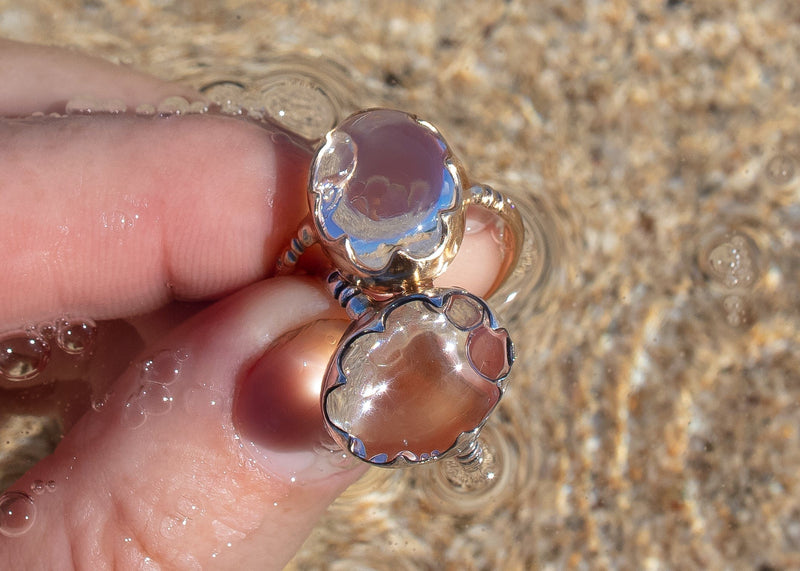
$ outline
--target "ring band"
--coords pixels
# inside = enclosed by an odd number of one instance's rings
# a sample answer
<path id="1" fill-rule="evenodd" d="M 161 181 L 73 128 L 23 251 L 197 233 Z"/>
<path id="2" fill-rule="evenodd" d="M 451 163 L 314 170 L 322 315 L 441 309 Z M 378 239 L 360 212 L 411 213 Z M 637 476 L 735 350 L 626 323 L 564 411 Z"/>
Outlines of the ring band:
<path id="1" fill-rule="evenodd" d="M 312 162 L 308 191 L 310 212 L 277 262 L 277 274 L 290 273 L 307 247 L 318 242 L 336 269 L 328 278 L 329 289 L 354 321 L 341 339 L 327 370 L 322 391 L 322 408 L 329 433 L 342 447 L 369 464 L 391 467 L 431 462 L 448 456 L 472 457 L 480 430 L 503 395 L 514 358 L 514 344 L 486 302 L 461 288 L 435 288 L 433 282 L 456 256 L 464 235 L 467 206 L 478 206 L 496 214 L 504 224 L 507 254 L 496 287 L 511 273 L 520 254 L 524 230 L 519 213 L 510 199 L 487 185 L 466 186 L 464 170 L 437 129 L 428 122 L 398 110 L 372 109 L 355 113 L 326 135 Z"/>

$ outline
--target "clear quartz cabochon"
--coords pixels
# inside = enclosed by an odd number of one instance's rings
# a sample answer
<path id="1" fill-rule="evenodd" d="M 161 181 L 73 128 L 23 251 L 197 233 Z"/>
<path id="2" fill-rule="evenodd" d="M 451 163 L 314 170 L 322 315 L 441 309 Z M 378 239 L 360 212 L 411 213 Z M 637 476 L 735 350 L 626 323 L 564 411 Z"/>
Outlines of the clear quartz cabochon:
<path id="1" fill-rule="evenodd" d="M 464 444 L 462 434 L 471 432 L 482 425 L 501 397 L 505 381 L 514 358 L 512 345 L 506 329 L 499 328 L 487 305 L 477 297 L 459 290 L 443 290 L 430 296 L 422 294 L 407 296 L 389 304 L 367 319 L 357 322 L 344 337 L 328 371 L 323 397 L 324 408 L 334 438 L 360 458 L 381 465 L 393 465 L 401 458 L 410 463 L 422 462 L 439 457 Z"/>

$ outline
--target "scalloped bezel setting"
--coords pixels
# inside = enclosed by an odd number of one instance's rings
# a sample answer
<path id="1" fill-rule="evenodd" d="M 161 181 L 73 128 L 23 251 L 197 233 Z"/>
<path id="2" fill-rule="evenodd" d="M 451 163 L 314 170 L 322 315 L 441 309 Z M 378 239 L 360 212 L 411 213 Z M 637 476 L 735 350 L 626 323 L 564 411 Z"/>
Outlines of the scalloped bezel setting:
<path id="1" fill-rule="evenodd" d="M 463 174 L 448 145 L 435 127 L 405 112 L 385 109 L 373 109 L 353 114 L 327 134 L 312 163 L 308 191 L 308 198 L 314 224 L 322 247 L 345 279 L 363 289 L 379 293 L 391 294 L 429 287 L 434 277 L 442 273 L 456 255 L 464 231 L 465 217 Z"/>

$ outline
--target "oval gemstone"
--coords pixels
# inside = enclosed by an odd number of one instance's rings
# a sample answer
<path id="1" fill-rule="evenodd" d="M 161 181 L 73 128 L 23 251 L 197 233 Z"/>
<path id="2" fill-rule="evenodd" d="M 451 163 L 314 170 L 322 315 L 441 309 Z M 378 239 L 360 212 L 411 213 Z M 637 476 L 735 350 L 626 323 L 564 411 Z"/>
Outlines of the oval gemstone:
<path id="1" fill-rule="evenodd" d="M 482 423 L 498 402 L 501 392 L 498 384 L 508 372 L 508 335 L 504 329 L 491 329 L 483 312 L 489 310 L 475 302 L 482 318 L 467 331 L 460 318 L 454 321 L 446 312 L 453 304 L 437 307 L 425 299 L 416 298 L 408 302 L 395 306 L 386 313 L 384 331 L 370 331 L 353 337 L 339 359 L 346 383 L 333 387 L 326 395 L 324 404 L 329 420 L 354 439 L 352 447 L 358 456 L 376 463 L 388 463 L 401 455 L 414 462 L 436 456 L 452 447 L 461 433 L 471 431 Z M 472 353 L 480 353 L 480 370 L 475 365 L 475 355 L 470 355 L 470 345 L 476 345 L 476 336 L 483 340 L 491 338 L 491 342 L 478 342 Z M 326 386 L 332 382 L 330 375 L 337 374 L 334 366 L 330 371 Z M 463 316 L 464 300 L 454 296 L 463 305 L 458 316 Z M 496 378 L 489 378 L 487 373 L 497 373 Z"/>
<path id="2" fill-rule="evenodd" d="M 343 197 L 350 207 L 372 220 L 378 222 L 406 215 L 417 215 L 430 210 L 437 202 L 442 192 L 445 169 L 446 147 L 436 134 L 420 125 L 405 113 L 393 110 L 379 109 L 357 115 L 346 121 L 338 129 L 349 135 L 358 151 L 358 162 L 347 185 L 343 189 Z"/>
<path id="3" fill-rule="evenodd" d="M 326 141 L 315 157 L 310 186 L 310 199 L 316 225 L 323 239 L 339 245 L 339 239 L 344 235 L 358 265 L 371 272 L 389 266 L 392 255 L 399 251 L 418 259 L 432 257 L 455 229 L 445 229 L 441 217 L 443 213 L 461 209 L 461 185 L 446 142 L 435 129 L 404 112 L 386 109 L 374 109 L 358 113 L 348 118 L 326 136 Z"/>

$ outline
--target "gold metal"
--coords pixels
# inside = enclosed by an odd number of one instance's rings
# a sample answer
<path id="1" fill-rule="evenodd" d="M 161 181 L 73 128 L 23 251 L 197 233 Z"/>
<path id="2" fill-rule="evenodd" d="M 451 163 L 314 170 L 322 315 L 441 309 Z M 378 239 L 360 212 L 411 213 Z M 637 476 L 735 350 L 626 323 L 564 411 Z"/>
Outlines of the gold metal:
<path id="1" fill-rule="evenodd" d="M 317 241 L 343 279 L 369 294 L 380 296 L 414 293 L 430 289 L 435 278 L 442 274 L 455 257 L 462 242 L 465 230 L 467 206 L 474 205 L 498 214 L 505 226 L 503 236 L 506 255 L 500 274 L 491 291 L 496 290 L 505 280 L 516 265 L 524 239 L 524 227 L 518 211 L 511 199 L 487 185 L 476 184 L 465 190 L 467 180 L 462 167 L 437 129 L 428 122 L 409 114 L 404 115 L 433 134 L 442 144 L 446 172 L 450 178 L 444 198 L 435 211 L 437 224 L 421 231 L 409 227 L 406 221 L 374 220 L 342 203 L 340 186 L 346 184 L 357 160 L 355 147 L 347 134 L 334 129 L 326 135 L 312 162 L 307 194 L 310 213 L 300 226 L 296 236 L 278 259 L 276 271 L 279 275 L 291 272 L 306 249 Z M 394 110 L 370 110 L 379 113 L 401 113 Z"/>

